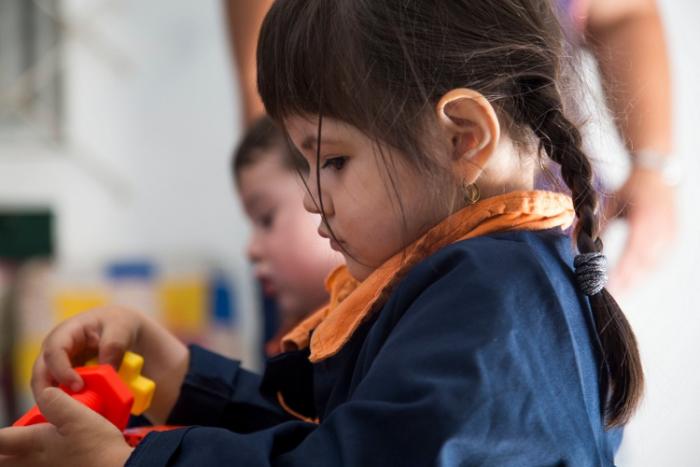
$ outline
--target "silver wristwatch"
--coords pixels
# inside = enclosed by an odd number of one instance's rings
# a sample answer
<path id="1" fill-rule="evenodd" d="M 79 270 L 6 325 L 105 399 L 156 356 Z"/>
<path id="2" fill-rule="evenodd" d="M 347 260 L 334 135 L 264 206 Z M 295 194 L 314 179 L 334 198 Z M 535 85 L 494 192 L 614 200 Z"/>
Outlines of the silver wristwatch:
<path id="1" fill-rule="evenodd" d="M 681 164 L 677 157 L 672 156 L 653 150 L 643 150 L 632 154 L 632 166 L 655 171 L 660 173 L 667 184 L 671 186 L 675 186 L 679 185 L 683 177 L 683 173 Z"/>

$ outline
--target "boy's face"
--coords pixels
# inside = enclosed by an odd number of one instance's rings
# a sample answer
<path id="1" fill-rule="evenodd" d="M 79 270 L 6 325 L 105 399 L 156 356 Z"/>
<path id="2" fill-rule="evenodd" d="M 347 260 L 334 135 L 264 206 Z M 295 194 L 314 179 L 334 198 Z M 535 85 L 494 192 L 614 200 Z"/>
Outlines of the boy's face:
<path id="1" fill-rule="evenodd" d="M 272 151 L 268 154 L 261 155 L 256 162 L 240 170 L 238 178 L 238 189 L 246 213 L 254 226 L 248 248 L 248 255 L 254 265 L 256 277 L 260 280 L 266 295 L 274 297 L 285 314 L 299 317 L 316 309 L 327 301 L 327 294 L 324 287 L 325 276 L 342 261 L 342 256 L 332 251 L 327 241 L 317 235 L 320 216 L 308 213 L 303 206 L 304 189 L 298 176 L 293 170 L 283 166 L 281 155 Z"/>

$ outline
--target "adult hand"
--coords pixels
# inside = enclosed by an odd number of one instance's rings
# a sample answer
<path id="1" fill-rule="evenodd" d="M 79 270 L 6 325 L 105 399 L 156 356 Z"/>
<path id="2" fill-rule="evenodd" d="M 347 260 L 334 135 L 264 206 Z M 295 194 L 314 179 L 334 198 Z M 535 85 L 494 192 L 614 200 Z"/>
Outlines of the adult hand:
<path id="1" fill-rule="evenodd" d="M 663 256 L 670 248 L 677 233 L 676 189 L 667 183 L 660 172 L 641 168 L 635 168 L 625 183 L 608 203 L 606 207 L 607 222 L 617 217 L 624 218 L 628 224 L 628 237 L 622 254 L 618 263 L 611 273 L 609 287 L 612 290 L 623 292 L 635 285 L 643 276 L 659 264 Z"/>

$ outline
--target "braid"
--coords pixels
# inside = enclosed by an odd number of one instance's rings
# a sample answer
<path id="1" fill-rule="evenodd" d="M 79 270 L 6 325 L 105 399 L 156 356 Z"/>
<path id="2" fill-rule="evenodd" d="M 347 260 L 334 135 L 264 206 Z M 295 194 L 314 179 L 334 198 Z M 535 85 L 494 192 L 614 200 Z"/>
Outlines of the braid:
<path id="1" fill-rule="evenodd" d="M 527 82 L 521 88 L 519 113 L 528 123 L 539 140 L 539 153 L 545 152 L 549 158 L 560 165 L 562 178 L 571 191 L 575 212 L 578 220 L 573 234 L 579 253 L 602 253 L 603 243 L 599 236 L 598 197 L 593 185 L 593 171 L 589 160 L 582 149 L 582 138 L 579 130 L 564 114 L 562 100 L 554 82 L 538 77 L 533 81 Z M 620 426 L 627 422 L 641 399 L 643 388 L 643 373 L 635 336 L 621 309 L 609 292 L 605 288 L 589 297 L 599 341 L 602 363 L 600 370 L 601 392 L 601 406 L 607 427 Z"/>

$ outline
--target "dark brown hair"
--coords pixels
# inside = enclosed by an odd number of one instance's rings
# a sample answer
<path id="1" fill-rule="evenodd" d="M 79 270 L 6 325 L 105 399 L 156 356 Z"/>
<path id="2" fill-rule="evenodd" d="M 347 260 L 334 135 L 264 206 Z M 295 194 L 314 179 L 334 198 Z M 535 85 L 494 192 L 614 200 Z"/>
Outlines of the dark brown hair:
<path id="1" fill-rule="evenodd" d="M 569 100 L 569 74 L 575 63 L 553 6 L 548 0 L 381 0 L 277 0 L 265 20 L 258 47 L 258 87 L 268 113 L 279 122 L 290 115 L 319 115 L 319 136 L 324 115 L 352 124 L 375 141 L 399 150 L 423 174 L 441 170 L 429 153 L 434 150 L 428 137 L 434 124 L 434 106 L 444 94 L 455 88 L 471 88 L 483 94 L 495 108 L 504 129 L 515 142 L 536 143 L 540 157 L 547 157 L 560 165 L 562 177 L 571 192 L 578 221 L 573 234 L 579 253 L 601 252 L 598 196 L 593 186 L 591 164 L 581 148 L 581 134 L 564 109 Z M 626 319 L 612 296 L 605 290 L 589 298 L 596 323 L 601 361 L 601 406 L 606 426 L 620 426 L 628 420 L 642 396 L 643 376 L 636 340 Z"/>
<path id="2" fill-rule="evenodd" d="M 280 160 L 284 167 L 292 171 L 303 172 L 309 168 L 303 158 L 291 151 L 279 126 L 269 116 L 262 116 L 254 122 L 252 126 L 247 130 L 233 154 L 231 161 L 231 169 L 234 179 L 238 180 L 242 169 L 253 165 L 260 161 L 262 157 L 268 157 L 271 152 L 275 151 L 279 154 Z"/>

